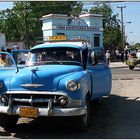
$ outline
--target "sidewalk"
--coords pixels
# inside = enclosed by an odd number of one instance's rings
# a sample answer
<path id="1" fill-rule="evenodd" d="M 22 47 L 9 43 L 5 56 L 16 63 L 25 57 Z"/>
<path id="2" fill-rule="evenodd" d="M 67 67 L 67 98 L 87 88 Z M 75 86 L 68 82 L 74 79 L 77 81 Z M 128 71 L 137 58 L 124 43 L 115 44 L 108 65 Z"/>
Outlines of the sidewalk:
<path id="1" fill-rule="evenodd" d="M 125 63 L 121 62 L 111 62 L 110 64 L 110 68 L 127 68 L 128 67 Z"/>

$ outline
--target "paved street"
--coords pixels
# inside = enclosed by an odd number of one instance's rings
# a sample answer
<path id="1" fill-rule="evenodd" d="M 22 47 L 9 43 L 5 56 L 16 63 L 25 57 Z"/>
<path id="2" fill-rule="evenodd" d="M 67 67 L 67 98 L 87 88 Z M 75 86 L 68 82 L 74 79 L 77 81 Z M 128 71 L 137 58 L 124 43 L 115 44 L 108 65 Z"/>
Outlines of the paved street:
<path id="1" fill-rule="evenodd" d="M 87 132 L 77 132 L 73 127 L 74 124 L 71 119 L 62 118 L 64 119 L 57 118 L 39 119 L 34 120 L 30 119 L 19 119 L 16 130 L 7 131 L 0 127 L 0 138 L 28 138 L 32 139 L 36 138 L 41 139 L 41 138 L 50 139 L 84 139 L 111 139 L 122 139 L 126 138 L 127 139 L 132 138 L 130 139 L 140 138 L 140 120 L 139 122 L 140 114 L 140 96 L 139 92 L 140 88 L 139 85 L 140 79 L 140 70 L 138 67 L 131 72 L 126 65 L 120 62 L 116 63 L 111 63 L 110 68 L 111 68 L 113 81 L 112 86 L 112 91 L 110 97 L 104 97 L 99 105 L 93 104 L 92 107 L 91 119 L 89 128 Z"/>

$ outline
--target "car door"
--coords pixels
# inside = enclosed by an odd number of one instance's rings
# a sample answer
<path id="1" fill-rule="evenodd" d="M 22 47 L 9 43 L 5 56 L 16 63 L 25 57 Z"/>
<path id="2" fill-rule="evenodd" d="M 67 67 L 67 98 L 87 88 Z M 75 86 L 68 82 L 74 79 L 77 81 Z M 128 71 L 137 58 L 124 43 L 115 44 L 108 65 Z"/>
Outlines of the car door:
<path id="1" fill-rule="evenodd" d="M 95 49 L 91 49 L 88 54 L 88 60 L 87 69 L 89 72 L 91 76 L 92 80 L 91 79 L 92 83 L 91 82 L 92 86 L 92 99 L 95 99 L 101 96 L 107 95 L 109 94 L 111 90 L 112 80 L 110 68 L 108 66 L 106 62 L 106 59 L 104 53 L 104 49 L 102 48 L 93 48 Z M 90 57 L 93 55 L 94 53 L 94 57 Z"/>

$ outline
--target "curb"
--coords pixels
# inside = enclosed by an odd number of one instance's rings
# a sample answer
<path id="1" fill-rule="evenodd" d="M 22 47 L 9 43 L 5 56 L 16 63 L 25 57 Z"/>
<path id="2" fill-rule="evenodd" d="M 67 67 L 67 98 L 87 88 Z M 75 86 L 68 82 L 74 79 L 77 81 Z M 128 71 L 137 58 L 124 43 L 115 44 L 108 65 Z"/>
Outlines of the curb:
<path id="1" fill-rule="evenodd" d="M 119 62 L 111 62 L 109 67 L 112 68 L 128 68 L 128 67 L 125 63 Z"/>

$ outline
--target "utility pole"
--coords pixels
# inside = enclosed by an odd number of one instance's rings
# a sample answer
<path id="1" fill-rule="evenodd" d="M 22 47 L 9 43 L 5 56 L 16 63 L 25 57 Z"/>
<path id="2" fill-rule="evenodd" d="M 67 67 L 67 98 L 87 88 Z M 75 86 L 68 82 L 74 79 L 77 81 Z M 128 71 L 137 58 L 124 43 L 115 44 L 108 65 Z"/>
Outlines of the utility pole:
<path id="1" fill-rule="evenodd" d="M 124 42 L 126 42 L 126 35 L 125 30 L 126 26 L 124 24 Z M 130 24 L 131 24 L 131 21 L 127 22 L 124 23 L 127 24 L 125 23 Z"/>
<path id="2" fill-rule="evenodd" d="M 124 33 L 124 29 L 123 16 L 123 8 L 126 8 L 126 6 L 119 6 L 121 7 L 118 6 L 116 7 L 121 9 L 121 33 L 122 31 L 121 40 L 121 45 L 123 50 L 125 46 L 125 38 Z"/>

